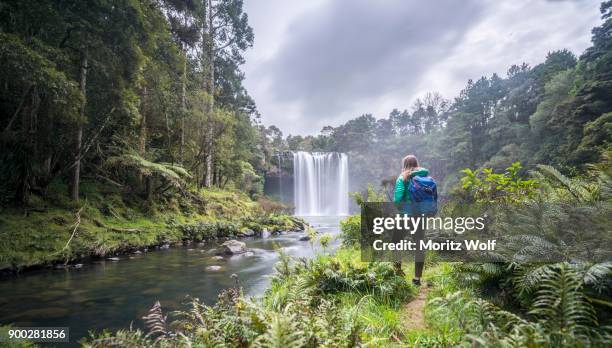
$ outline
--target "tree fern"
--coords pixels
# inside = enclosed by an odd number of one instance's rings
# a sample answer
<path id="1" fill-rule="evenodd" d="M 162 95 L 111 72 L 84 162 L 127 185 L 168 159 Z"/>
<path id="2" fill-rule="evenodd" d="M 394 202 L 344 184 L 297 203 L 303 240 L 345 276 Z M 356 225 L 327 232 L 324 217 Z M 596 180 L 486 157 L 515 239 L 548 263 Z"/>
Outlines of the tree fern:
<path id="1" fill-rule="evenodd" d="M 609 261 L 607 262 L 592 264 L 578 264 L 578 272 L 582 277 L 584 285 L 590 286 L 599 293 L 602 294 L 612 289 L 612 262 Z"/>
<path id="2" fill-rule="evenodd" d="M 543 319 L 553 334 L 558 331 L 569 332 L 575 335 L 588 336 L 593 333 L 598 325 L 597 318 L 593 307 L 584 294 L 582 287 L 582 280 L 575 270 L 572 269 L 562 262 L 555 267 L 551 267 L 544 273 L 530 314 L 534 315 L 536 318 Z"/>
<path id="3" fill-rule="evenodd" d="M 580 176 L 576 178 L 569 178 L 561 173 L 553 167 L 548 165 L 538 165 L 537 167 L 539 172 L 547 179 L 550 186 L 558 186 L 572 195 L 574 199 L 580 202 L 592 202 L 596 201 L 600 198 L 599 189 L 599 185 L 593 183 L 584 176 Z"/>
<path id="4" fill-rule="evenodd" d="M 105 163 L 107 167 L 124 168 L 129 168 L 134 170 L 144 176 L 156 176 L 164 179 L 171 185 L 177 187 L 181 187 L 185 186 L 185 179 L 191 178 L 191 175 L 183 168 L 175 164 L 163 163 L 158 163 L 150 161 L 134 153 L 128 153 L 120 155 L 109 157 Z"/>

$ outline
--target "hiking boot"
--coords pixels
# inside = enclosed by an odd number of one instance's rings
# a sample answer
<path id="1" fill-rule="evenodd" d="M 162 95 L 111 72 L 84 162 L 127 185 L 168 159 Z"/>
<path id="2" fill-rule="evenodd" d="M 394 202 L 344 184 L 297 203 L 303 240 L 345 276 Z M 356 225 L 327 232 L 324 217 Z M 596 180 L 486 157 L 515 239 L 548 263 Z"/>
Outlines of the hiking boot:
<path id="1" fill-rule="evenodd" d="M 417 286 L 421 286 L 421 282 L 420 279 L 413 278 L 412 281 L 413 285 Z"/>

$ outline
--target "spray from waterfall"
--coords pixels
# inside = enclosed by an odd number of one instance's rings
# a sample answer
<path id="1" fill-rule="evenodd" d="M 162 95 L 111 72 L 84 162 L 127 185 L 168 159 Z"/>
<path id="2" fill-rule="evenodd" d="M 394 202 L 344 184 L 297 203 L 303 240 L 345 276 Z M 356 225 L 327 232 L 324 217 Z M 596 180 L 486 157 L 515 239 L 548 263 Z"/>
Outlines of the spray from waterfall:
<path id="1" fill-rule="evenodd" d="M 348 160 L 346 154 L 334 152 L 327 153 L 319 152 L 312 153 L 300 151 L 293 154 L 294 162 L 294 196 L 295 214 L 302 216 L 339 216 L 348 215 L 349 211 L 348 178 Z"/>

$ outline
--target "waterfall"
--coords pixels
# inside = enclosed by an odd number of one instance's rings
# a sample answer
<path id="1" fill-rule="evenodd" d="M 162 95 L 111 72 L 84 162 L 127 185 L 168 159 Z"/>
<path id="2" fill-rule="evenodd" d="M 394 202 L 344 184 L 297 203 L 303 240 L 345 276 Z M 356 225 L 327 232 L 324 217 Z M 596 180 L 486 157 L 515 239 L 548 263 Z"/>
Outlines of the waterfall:
<path id="1" fill-rule="evenodd" d="M 337 216 L 348 215 L 349 211 L 348 206 L 349 201 L 348 192 L 348 160 L 346 154 L 333 152 L 329 153 L 317 152 L 312 153 L 300 151 L 293 154 L 294 162 L 294 196 L 295 214 L 302 216 Z"/>
<path id="2" fill-rule="evenodd" d="M 278 168 L 279 194 L 279 201 L 282 202 L 283 202 L 282 181 L 282 162 L 281 158 L 282 158 L 280 153 L 278 153 Z"/>

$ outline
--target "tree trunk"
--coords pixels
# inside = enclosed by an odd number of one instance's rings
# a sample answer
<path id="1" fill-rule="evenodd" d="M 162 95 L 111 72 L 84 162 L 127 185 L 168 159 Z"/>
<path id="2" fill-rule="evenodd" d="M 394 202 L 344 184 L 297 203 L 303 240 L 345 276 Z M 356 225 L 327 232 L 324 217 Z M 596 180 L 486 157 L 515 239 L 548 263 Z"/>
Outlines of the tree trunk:
<path id="1" fill-rule="evenodd" d="M 139 133 L 139 137 L 138 150 L 139 153 L 144 159 L 146 154 L 147 134 L 147 101 L 148 93 L 147 86 L 144 86 L 143 89 L 140 108 L 141 118 Z M 144 183 L 144 193 L 146 198 L 150 203 L 152 196 L 152 176 L 143 176 L 141 173 L 140 178 L 140 182 L 142 186 Z"/>
<path id="2" fill-rule="evenodd" d="M 41 101 L 40 95 L 38 91 L 38 87 L 35 87 L 32 94 L 32 106 L 30 110 L 30 124 L 29 129 L 27 151 L 30 158 L 30 163 L 38 163 L 39 157 L 38 121 L 38 117 Z M 36 187 L 38 185 L 37 174 L 35 170 L 32 170 L 30 177 L 30 182 L 29 184 L 30 188 Z"/>
<path id="3" fill-rule="evenodd" d="M 208 43 L 206 55 L 207 55 L 208 75 L 206 82 L 207 84 L 206 89 L 209 95 L 209 100 L 207 114 L 207 126 L 206 145 L 207 149 L 205 187 L 212 187 L 213 173 L 213 121 L 214 99 L 215 88 L 214 83 L 214 37 L 212 11 L 212 0 L 208 0 L 207 12 L 208 26 Z"/>
<path id="4" fill-rule="evenodd" d="M 151 176 L 147 176 L 145 179 L 145 194 L 146 200 L 150 203 L 152 202 L 154 187 L 154 178 Z"/>
<path id="5" fill-rule="evenodd" d="M 168 112 L 164 106 L 164 114 L 166 130 L 166 146 L 168 153 L 168 154 L 171 158 L 171 163 L 174 164 L 175 162 L 175 156 L 172 150 L 172 146 L 171 131 L 170 121 L 168 116 Z"/>
<path id="6" fill-rule="evenodd" d="M 22 138 L 23 152 L 22 162 L 18 174 L 19 180 L 18 178 L 19 187 L 16 192 L 15 201 L 20 205 L 26 206 L 28 203 L 32 185 L 34 181 L 32 169 L 36 160 L 34 146 L 35 142 L 34 139 L 36 135 L 33 131 L 34 129 L 34 117 L 38 110 L 40 100 L 37 87 L 35 85 L 32 90 L 32 96 L 28 105 L 25 105 L 21 114 L 21 124 L 22 130 L 21 134 Z M 15 115 L 19 115 L 19 111 Z"/>
<path id="7" fill-rule="evenodd" d="M 140 155 L 144 157 L 146 151 L 147 133 L 147 112 L 146 108 L 147 96 L 147 88 L 146 85 L 143 89 L 143 95 L 141 101 L 141 122 L 140 124 L 138 150 Z"/>
<path id="8" fill-rule="evenodd" d="M 85 98 L 80 109 L 80 117 L 75 134 L 74 145 L 74 161 L 69 186 L 69 195 L 72 200 L 78 201 L 79 197 L 79 193 L 82 147 L 83 128 L 85 115 L 86 99 L 86 85 L 88 62 L 87 51 L 85 50 L 81 52 L 79 75 L 79 86 L 84 98 Z"/>
<path id="9" fill-rule="evenodd" d="M 182 82 L 181 105 L 181 130 L 180 139 L 179 162 L 183 165 L 184 157 L 185 135 L 185 119 L 187 111 L 186 107 L 187 71 L 187 57 L 185 57 L 183 67 Z"/>
<path id="10" fill-rule="evenodd" d="M 48 110 L 47 112 L 47 116 L 45 132 L 45 153 L 43 161 L 43 176 L 44 174 L 46 184 L 48 184 L 48 181 L 52 174 L 53 146 L 54 136 L 55 132 L 54 121 L 55 117 L 53 112 Z"/>

